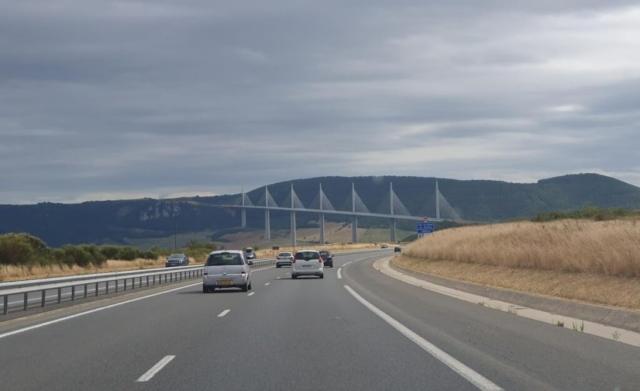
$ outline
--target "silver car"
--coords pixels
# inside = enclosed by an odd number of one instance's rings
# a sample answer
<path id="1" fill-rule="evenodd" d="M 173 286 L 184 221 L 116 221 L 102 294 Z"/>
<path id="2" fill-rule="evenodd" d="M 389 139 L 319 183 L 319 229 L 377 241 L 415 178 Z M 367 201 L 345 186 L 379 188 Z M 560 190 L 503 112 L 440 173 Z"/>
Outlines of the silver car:
<path id="1" fill-rule="evenodd" d="M 207 293 L 219 288 L 239 288 L 244 292 L 251 290 L 251 270 L 250 266 L 254 261 L 246 261 L 242 251 L 231 250 L 227 251 L 223 250 L 221 251 L 215 251 L 210 254 L 204 266 L 203 273 L 203 293 Z"/>
<path id="2" fill-rule="evenodd" d="M 279 268 L 283 266 L 291 266 L 292 264 L 293 258 L 294 258 L 292 253 L 290 252 L 280 252 L 276 258 L 276 267 Z"/>

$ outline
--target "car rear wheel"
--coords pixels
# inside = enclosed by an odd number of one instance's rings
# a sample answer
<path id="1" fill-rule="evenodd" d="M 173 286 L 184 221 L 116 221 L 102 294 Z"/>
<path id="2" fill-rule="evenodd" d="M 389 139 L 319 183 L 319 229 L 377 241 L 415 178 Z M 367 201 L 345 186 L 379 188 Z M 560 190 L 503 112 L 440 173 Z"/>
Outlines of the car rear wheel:
<path id="1" fill-rule="evenodd" d="M 241 288 L 242 292 L 247 292 L 248 290 L 248 283 L 245 283 Z"/>
<path id="2" fill-rule="evenodd" d="M 319 277 L 321 279 L 325 278 L 324 277 L 324 274 L 320 274 Z"/>
<path id="3" fill-rule="evenodd" d="M 291 277 L 293 279 L 297 279 L 298 276 L 294 274 L 292 274 Z"/>
<path id="4" fill-rule="evenodd" d="M 281 268 L 281 265 L 277 264 L 276 267 L 277 268 Z"/>

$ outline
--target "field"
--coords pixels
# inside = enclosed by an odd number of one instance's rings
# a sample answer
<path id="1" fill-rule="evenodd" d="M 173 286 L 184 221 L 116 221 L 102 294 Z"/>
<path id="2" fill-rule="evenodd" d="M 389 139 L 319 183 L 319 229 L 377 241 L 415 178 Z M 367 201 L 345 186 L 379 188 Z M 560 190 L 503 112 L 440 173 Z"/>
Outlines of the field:
<path id="1" fill-rule="evenodd" d="M 458 228 L 437 232 L 408 246 L 401 257 L 394 261 L 398 265 L 445 277 L 516 290 L 629 308 L 640 309 L 640 218 L 628 218 L 608 221 L 566 220 L 546 222 L 522 222 Z"/>
<path id="2" fill-rule="evenodd" d="M 76 265 L 70 266 L 57 264 L 41 266 L 36 265 L 31 267 L 25 266 L 0 265 L 0 281 L 15 281 L 29 279 L 35 279 L 95 273 L 104 273 L 117 271 L 132 270 L 159 267 L 164 267 L 164 262 L 165 258 L 162 257 L 155 260 L 141 259 L 137 259 L 133 261 L 109 260 L 101 266 L 97 267 L 92 266 L 82 267 Z"/>

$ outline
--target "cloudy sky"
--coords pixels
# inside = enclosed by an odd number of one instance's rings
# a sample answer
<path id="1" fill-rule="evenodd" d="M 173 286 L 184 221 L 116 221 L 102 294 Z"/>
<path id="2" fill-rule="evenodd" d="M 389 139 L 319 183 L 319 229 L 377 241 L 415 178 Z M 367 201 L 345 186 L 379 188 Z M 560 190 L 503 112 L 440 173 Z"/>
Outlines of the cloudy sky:
<path id="1" fill-rule="evenodd" d="M 287 179 L 331 175 L 409 175 L 516 181 L 532 181 L 565 173 L 598 172 L 640 185 L 640 7 L 636 1 L 566 0 L 509 1 L 411 0 L 302 1 L 286 0 L 213 1 L 209 0 L 100 1 L 94 0 L 0 0 L 0 204 L 229 193 Z"/>

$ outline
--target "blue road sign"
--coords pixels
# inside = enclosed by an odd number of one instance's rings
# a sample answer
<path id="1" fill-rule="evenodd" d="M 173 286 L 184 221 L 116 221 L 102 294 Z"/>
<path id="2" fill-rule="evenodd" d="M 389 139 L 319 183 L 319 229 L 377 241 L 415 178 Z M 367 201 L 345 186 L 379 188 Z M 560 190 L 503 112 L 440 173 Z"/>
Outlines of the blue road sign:
<path id="1" fill-rule="evenodd" d="M 422 222 L 424 223 L 417 223 L 417 233 L 420 234 L 429 234 L 434 232 L 435 228 L 435 225 L 432 221 L 431 223 L 427 222 Z"/>

